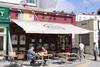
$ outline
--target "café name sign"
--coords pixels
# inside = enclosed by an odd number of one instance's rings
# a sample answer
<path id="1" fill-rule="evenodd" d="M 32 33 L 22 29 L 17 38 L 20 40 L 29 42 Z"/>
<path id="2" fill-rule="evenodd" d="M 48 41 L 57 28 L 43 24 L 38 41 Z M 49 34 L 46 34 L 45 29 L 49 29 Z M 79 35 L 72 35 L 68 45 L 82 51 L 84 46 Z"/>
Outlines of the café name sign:
<path id="1" fill-rule="evenodd" d="M 0 7 L 0 16 L 8 16 L 8 8 L 6 8 Z"/>
<path id="2" fill-rule="evenodd" d="M 0 7 L 0 22 L 9 22 L 10 21 L 9 14 L 9 8 L 4 7 Z"/>
<path id="3" fill-rule="evenodd" d="M 49 29 L 58 30 L 65 30 L 65 28 L 59 25 L 53 24 L 44 24 L 43 26 Z"/>
<path id="4" fill-rule="evenodd" d="M 1 11 L 0 9 L 0 16 L 4 16 L 4 11 Z"/>

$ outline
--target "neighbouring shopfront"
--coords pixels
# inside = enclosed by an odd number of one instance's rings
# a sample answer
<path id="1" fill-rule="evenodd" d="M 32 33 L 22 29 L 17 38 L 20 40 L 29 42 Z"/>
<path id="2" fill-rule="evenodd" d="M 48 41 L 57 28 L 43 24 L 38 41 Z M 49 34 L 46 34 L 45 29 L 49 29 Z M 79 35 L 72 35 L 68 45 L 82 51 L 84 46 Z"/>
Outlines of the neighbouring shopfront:
<path id="1" fill-rule="evenodd" d="M 0 51 L 2 51 L 6 53 L 6 55 L 8 55 L 9 47 L 9 35 L 10 31 L 9 24 L 10 21 L 9 16 L 9 8 L 4 7 L 0 7 Z"/>
<path id="2" fill-rule="evenodd" d="M 90 20 L 86 20 L 77 22 L 77 24 L 76 25 L 83 28 L 90 30 L 91 30 L 91 32 L 86 34 L 78 35 L 75 36 L 75 38 L 76 44 L 75 42 L 76 48 L 79 44 L 79 42 L 80 42 L 84 43 L 85 47 L 85 53 L 92 54 L 93 54 L 93 49 L 92 51 L 93 45 L 93 43 L 94 41 L 99 48 L 99 42 L 98 42 L 100 38 L 99 33 L 99 29 L 98 29 L 100 26 L 99 27 L 100 22 L 99 24 L 98 20 L 94 19 L 88 19 Z"/>

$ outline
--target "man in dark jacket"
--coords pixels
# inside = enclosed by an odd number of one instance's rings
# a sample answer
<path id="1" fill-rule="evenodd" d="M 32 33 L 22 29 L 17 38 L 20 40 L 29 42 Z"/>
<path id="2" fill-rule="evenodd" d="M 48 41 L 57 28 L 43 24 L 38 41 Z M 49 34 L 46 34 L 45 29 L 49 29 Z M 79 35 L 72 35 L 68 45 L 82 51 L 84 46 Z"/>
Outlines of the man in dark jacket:
<path id="1" fill-rule="evenodd" d="M 35 47 L 31 46 L 28 51 L 27 55 L 27 59 L 32 61 L 30 63 L 30 64 L 34 64 L 36 61 L 36 54 L 34 50 L 34 48 Z"/>

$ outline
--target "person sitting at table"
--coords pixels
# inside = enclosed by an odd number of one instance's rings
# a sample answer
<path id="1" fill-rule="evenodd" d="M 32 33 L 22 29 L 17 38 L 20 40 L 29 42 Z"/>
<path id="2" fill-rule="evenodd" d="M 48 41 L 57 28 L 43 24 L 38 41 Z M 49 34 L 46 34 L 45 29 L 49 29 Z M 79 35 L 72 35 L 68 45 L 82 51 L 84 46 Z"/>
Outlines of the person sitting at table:
<path id="1" fill-rule="evenodd" d="M 30 63 L 31 65 L 35 63 L 36 61 L 36 56 L 37 56 L 34 50 L 34 47 L 32 45 L 28 50 L 27 55 L 27 59 L 30 60 L 31 60 Z"/>
<path id="2" fill-rule="evenodd" d="M 46 59 L 48 55 L 48 51 L 43 47 L 41 47 L 41 52 L 40 50 L 39 55 L 41 55 L 43 57 L 44 63 L 45 65 L 46 63 Z"/>

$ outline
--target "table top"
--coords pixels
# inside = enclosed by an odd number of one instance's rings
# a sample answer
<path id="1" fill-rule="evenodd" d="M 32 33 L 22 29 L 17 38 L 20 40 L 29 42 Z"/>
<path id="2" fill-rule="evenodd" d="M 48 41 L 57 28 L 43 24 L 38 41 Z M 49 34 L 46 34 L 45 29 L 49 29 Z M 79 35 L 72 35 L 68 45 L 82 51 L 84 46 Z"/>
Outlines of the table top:
<path id="1" fill-rule="evenodd" d="M 76 55 L 78 53 L 73 53 L 65 52 L 61 52 L 63 53 L 58 53 L 58 55 L 70 55 L 75 54 Z"/>

